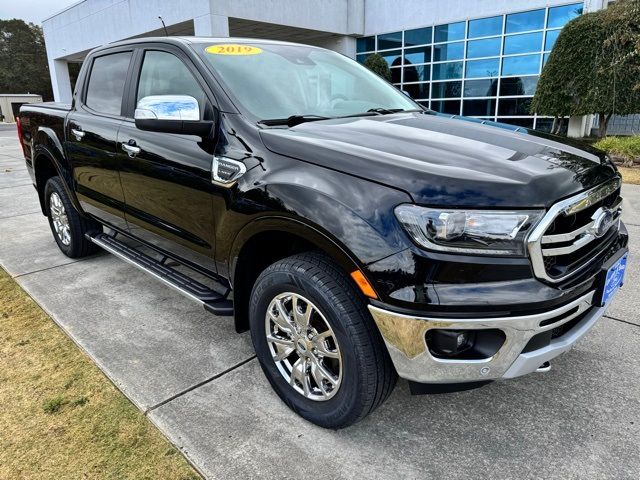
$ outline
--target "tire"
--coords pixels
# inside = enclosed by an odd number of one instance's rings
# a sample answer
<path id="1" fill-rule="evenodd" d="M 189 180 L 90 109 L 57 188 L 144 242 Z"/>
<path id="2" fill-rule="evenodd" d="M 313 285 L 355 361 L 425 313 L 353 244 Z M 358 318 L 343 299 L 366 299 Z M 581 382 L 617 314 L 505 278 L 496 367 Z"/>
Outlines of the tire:
<path id="1" fill-rule="evenodd" d="M 67 256 L 71 258 L 80 258 L 97 252 L 99 248 L 85 237 L 85 233 L 92 231 L 102 231 L 102 226 L 97 222 L 80 215 L 73 205 L 64 187 L 61 178 L 56 176 L 49 179 L 45 185 L 44 192 L 45 207 L 51 230 L 60 250 Z"/>
<path id="2" fill-rule="evenodd" d="M 395 386 L 397 375 L 380 334 L 366 307 L 364 299 L 344 272 L 325 256 L 318 253 L 303 253 L 286 258 L 271 265 L 259 276 L 253 288 L 249 306 L 251 334 L 257 357 L 266 376 L 275 391 L 290 408 L 308 421 L 325 428 L 344 428 L 364 418 L 386 400 Z M 278 309 L 279 305 L 288 310 L 287 320 L 293 321 L 294 298 L 298 305 L 299 317 L 315 308 L 310 315 L 311 332 L 307 338 L 292 332 L 300 326 L 285 324 L 282 330 L 278 326 L 283 318 Z M 310 371 L 307 392 L 298 380 L 300 371 Z M 295 350 L 284 361 L 276 362 L 274 355 L 284 354 L 295 346 Z M 321 372 L 333 373 L 331 382 Z M 294 365 L 304 365 L 306 369 L 296 369 Z M 317 341 L 320 337 L 327 338 L 325 342 Z M 337 388 L 331 383 L 339 380 Z M 325 368 L 320 370 L 319 363 Z"/>

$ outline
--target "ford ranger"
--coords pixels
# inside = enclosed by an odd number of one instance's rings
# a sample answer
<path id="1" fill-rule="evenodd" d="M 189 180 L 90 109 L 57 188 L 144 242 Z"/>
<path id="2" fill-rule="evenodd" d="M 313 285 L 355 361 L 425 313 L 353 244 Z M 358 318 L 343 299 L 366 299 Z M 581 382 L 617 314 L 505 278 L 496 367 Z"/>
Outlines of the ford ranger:
<path id="1" fill-rule="evenodd" d="M 325 428 L 341 428 L 360 420 L 388 398 L 399 376 L 409 381 L 413 392 L 459 390 L 549 369 L 549 361 L 572 347 L 601 317 L 623 281 L 629 236 L 621 220 L 620 175 L 605 154 L 572 141 L 502 124 L 432 112 L 356 62 L 335 52 L 310 46 L 263 40 L 171 37 L 134 39 L 94 49 L 84 61 L 70 104 L 50 103 L 22 106 L 19 117 L 19 135 L 28 169 L 58 247 L 69 257 L 78 258 L 104 249 L 186 295 L 215 315 L 232 316 L 238 333 L 249 330 L 258 360 L 273 389 L 294 412 Z"/>

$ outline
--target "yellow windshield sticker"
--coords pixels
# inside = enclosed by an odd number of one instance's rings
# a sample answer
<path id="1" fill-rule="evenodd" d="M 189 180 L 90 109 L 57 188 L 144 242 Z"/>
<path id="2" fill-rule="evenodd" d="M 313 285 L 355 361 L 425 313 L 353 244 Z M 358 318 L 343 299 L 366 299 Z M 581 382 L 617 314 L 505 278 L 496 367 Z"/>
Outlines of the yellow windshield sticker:
<path id="1" fill-rule="evenodd" d="M 262 53 L 262 49 L 258 47 L 248 45 L 236 44 L 220 44 L 218 45 L 213 45 L 206 48 L 205 51 L 208 53 L 219 55 L 231 55 L 235 56 L 242 55 L 254 55 Z"/>

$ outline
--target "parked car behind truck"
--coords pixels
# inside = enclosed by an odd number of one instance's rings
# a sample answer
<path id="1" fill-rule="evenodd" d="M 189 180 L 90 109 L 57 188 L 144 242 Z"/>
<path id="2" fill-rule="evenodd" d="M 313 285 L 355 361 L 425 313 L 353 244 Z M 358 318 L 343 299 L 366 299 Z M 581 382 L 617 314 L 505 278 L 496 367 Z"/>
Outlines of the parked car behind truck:
<path id="1" fill-rule="evenodd" d="M 577 342 L 601 317 L 624 278 L 628 234 L 621 220 L 620 177 L 611 161 L 599 151 L 536 132 L 483 121 L 434 114 L 352 60 L 321 48 L 273 41 L 176 37 L 129 40 L 94 49 L 83 64 L 71 105 L 51 103 L 23 106 L 18 129 L 29 172 L 59 248 L 72 259 L 105 249 L 183 293 L 214 314 L 232 317 L 238 332 L 250 330 L 259 363 L 276 393 L 297 413 L 322 427 L 341 428 L 362 419 L 389 397 L 399 375 L 416 388 L 459 389 L 548 369 L 548 362 Z"/>

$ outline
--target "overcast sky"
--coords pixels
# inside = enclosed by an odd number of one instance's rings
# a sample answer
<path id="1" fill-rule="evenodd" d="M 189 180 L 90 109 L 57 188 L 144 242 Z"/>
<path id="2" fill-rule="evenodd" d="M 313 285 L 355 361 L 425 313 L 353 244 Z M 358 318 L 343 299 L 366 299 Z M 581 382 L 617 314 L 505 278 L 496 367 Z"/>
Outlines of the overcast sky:
<path id="1" fill-rule="evenodd" d="M 0 0 L 0 19 L 6 20 L 7 19 L 18 18 L 41 26 L 42 20 L 63 9 L 68 6 L 78 2 L 78 0 Z"/>

